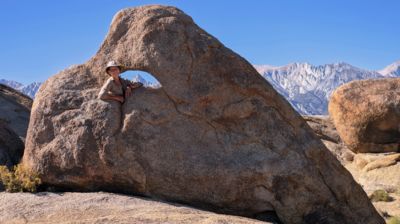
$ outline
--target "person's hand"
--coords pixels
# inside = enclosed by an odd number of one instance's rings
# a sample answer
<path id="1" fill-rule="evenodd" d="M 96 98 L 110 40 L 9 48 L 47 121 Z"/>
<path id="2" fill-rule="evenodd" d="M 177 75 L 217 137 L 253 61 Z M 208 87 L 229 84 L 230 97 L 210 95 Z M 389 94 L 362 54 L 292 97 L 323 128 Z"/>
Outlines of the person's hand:
<path id="1" fill-rule="evenodd" d="M 133 89 L 135 89 L 143 86 L 143 83 L 139 82 L 135 82 L 133 83 L 129 86 Z"/>
<path id="2" fill-rule="evenodd" d="M 122 96 L 116 96 L 116 98 L 119 102 L 124 103 L 124 97 Z"/>
<path id="3" fill-rule="evenodd" d="M 132 91 L 131 87 L 128 86 L 125 92 L 125 97 L 127 97 L 131 96 L 132 92 Z"/>

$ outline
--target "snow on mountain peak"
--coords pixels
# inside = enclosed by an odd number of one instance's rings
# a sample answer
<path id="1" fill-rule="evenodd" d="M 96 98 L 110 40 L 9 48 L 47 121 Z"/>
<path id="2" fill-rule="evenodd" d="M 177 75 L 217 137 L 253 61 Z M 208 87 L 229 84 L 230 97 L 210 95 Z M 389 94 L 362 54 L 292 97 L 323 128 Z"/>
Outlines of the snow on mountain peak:
<path id="1" fill-rule="evenodd" d="M 33 99 L 40 86 L 43 83 L 39 82 L 34 82 L 28 85 L 24 85 L 18 82 L 11 80 L 0 79 L 0 83 L 4 84 L 11 87 L 20 92 L 32 98 Z"/>
<path id="2" fill-rule="evenodd" d="M 161 86 L 162 85 L 158 82 L 150 82 L 143 78 L 140 74 L 135 74 L 137 75 L 133 76 L 132 81 L 136 82 L 140 82 L 143 83 L 144 86 L 152 88 L 160 88 Z"/>
<path id="3" fill-rule="evenodd" d="M 328 101 L 331 94 L 336 88 L 345 83 L 355 80 L 375 78 L 394 77 L 400 77 L 400 60 L 391 64 L 382 70 L 378 71 L 371 71 L 359 68 L 345 62 L 339 62 L 328 64 L 315 66 L 307 62 L 296 62 L 281 66 L 261 65 L 254 65 L 255 69 L 283 96 L 284 96 L 299 113 L 304 114 L 327 114 Z M 28 85 L 24 85 L 15 81 L 0 79 L 0 82 L 20 91 L 33 98 L 40 87 L 41 83 L 35 82 Z M 146 87 L 155 88 L 160 88 L 161 84 L 157 82 L 150 82 L 143 78 L 140 74 L 136 74 L 131 81 L 142 82 Z"/>
<path id="4" fill-rule="evenodd" d="M 400 60 L 397 61 L 389 65 L 383 69 L 379 71 L 378 72 L 384 76 L 389 77 L 396 77 L 400 76 Z"/>
<path id="5" fill-rule="evenodd" d="M 379 78 L 383 76 L 377 72 L 361 69 L 344 62 L 339 62 L 337 63 L 315 66 L 308 63 L 292 63 L 285 66 L 268 68 L 268 66 L 264 66 L 263 69 L 258 70 L 260 74 L 272 84 L 275 89 L 289 101 L 296 110 L 303 114 L 327 114 L 327 107 L 330 95 L 337 87 L 345 83 L 355 80 L 371 78 Z M 256 69 L 261 68 L 258 65 Z"/>

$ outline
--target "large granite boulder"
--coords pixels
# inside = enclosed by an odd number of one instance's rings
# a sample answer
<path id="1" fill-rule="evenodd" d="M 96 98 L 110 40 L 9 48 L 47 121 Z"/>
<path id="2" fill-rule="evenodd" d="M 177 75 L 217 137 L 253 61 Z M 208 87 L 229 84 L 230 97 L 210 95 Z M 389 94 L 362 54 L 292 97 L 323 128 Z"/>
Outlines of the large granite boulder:
<path id="1" fill-rule="evenodd" d="M 48 79 L 41 87 L 34 100 L 23 162 L 28 167 L 41 174 L 43 182 L 49 185 L 78 190 L 104 190 L 138 194 L 171 201 L 176 201 L 219 212 L 253 217 L 274 210 L 284 223 L 353 223 L 374 224 L 383 222 L 362 189 L 320 141 L 301 117 L 257 72 L 247 61 L 226 47 L 195 24 L 191 18 L 177 8 L 154 5 L 121 10 L 114 18 L 108 34 L 96 55 L 84 64 L 71 67 Z M 121 62 L 129 70 L 142 70 L 152 74 L 162 85 L 161 89 L 139 88 L 122 104 L 111 101 L 102 101 L 96 98 L 100 88 L 108 77 L 103 70 L 107 62 L 112 59 Z"/>
<path id="2" fill-rule="evenodd" d="M 357 152 L 394 152 L 399 151 L 400 139 L 400 78 L 387 78 L 385 79 L 375 79 L 355 81 L 345 84 L 341 86 L 333 92 L 329 104 L 329 113 L 341 138 L 352 151 Z"/>

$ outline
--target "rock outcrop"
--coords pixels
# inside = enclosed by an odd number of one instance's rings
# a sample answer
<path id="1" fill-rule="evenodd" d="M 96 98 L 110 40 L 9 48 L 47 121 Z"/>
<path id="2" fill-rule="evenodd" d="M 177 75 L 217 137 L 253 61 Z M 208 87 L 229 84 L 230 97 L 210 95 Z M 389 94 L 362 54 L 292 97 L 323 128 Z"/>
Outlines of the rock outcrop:
<path id="1" fill-rule="evenodd" d="M 332 122 L 329 117 L 321 116 L 305 116 L 306 120 L 332 153 L 342 164 L 345 168 L 349 170 L 357 181 L 367 193 L 372 193 L 373 191 L 382 189 L 390 192 L 395 191 L 400 187 L 400 153 L 391 152 L 387 153 L 353 153 L 339 138 L 339 141 L 332 141 L 326 140 L 326 135 L 335 136 L 337 135 L 336 130 L 328 127 L 332 127 Z"/>
<path id="2" fill-rule="evenodd" d="M 34 194 L 28 193 L 8 193 L 2 192 L 0 195 L 0 223 L 5 224 L 28 223 L 63 223 L 96 224 L 123 223 L 157 224 L 161 223 L 178 224 L 194 223 L 213 224 L 235 223 L 242 224 L 271 224 L 275 222 L 264 222 L 242 217 L 217 214 L 192 208 L 178 204 L 164 203 L 141 198 L 102 192 L 92 193 L 74 193 L 70 192 L 60 193 L 56 193 L 42 192 Z"/>
<path id="3" fill-rule="evenodd" d="M 338 144 L 341 142 L 340 136 L 338 134 L 336 129 L 328 115 L 303 115 L 302 117 L 313 130 L 321 140 L 329 141 Z"/>
<path id="4" fill-rule="evenodd" d="M 18 163 L 22 157 L 24 148 L 24 144 L 17 134 L 10 128 L 7 126 L 6 122 L 0 120 L 0 165 L 5 165 L 9 168 L 10 168 Z"/>
<path id="5" fill-rule="evenodd" d="M 320 139 L 324 144 L 341 163 L 344 166 L 353 161 L 354 157 L 354 153 L 350 150 L 347 147 L 341 139 L 337 132 L 337 131 L 332 121 L 329 116 L 323 115 L 304 115 L 303 117 L 307 123 L 313 130 L 314 132 Z"/>
<path id="6" fill-rule="evenodd" d="M 41 174 L 43 182 L 49 185 L 78 190 L 104 190 L 138 194 L 160 199 L 180 202 L 219 212 L 253 217 L 274 210 L 284 223 L 352 223 L 375 224 L 383 222 L 362 189 L 315 135 L 306 123 L 274 89 L 257 72 L 247 61 L 226 47 L 195 24 L 190 17 L 174 7 L 152 5 L 121 10 L 114 18 L 108 34 L 96 55 L 84 64 L 71 67 L 48 79 L 41 87 L 34 100 L 23 161 L 24 165 Z M 154 75 L 162 85 L 161 89 L 139 88 L 122 105 L 117 102 L 98 100 L 96 96 L 103 82 L 108 78 L 104 71 L 107 60 L 116 60 L 125 65 L 127 70 L 142 70 Z"/>
<path id="7" fill-rule="evenodd" d="M 355 152 L 373 152 L 394 152 L 399 151 L 400 137 L 400 78 L 387 78 L 385 79 L 375 79 L 356 81 L 351 82 L 341 86 L 335 90 L 331 97 L 329 104 L 329 113 L 341 138 L 350 149 Z"/>
<path id="8" fill-rule="evenodd" d="M 19 162 L 23 154 L 24 146 L 23 140 L 25 139 L 29 121 L 30 109 L 32 103 L 32 99 L 6 85 L 0 84 L 0 165 L 5 165 L 10 168 Z"/>
<path id="9" fill-rule="evenodd" d="M 25 139 L 28 127 L 31 107 L 33 102 L 31 98 L 6 85 L 0 84 L 0 119 L 7 124 L 9 128 L 10 128 L 23 140 Z"/>
<path id="10" fill-rule="evenodd" d="M 383 190 L 387 192 L 394 200 L 387 202 L 382 202 L 378 201 L 373 203 L 374 205 L 383 216 L 387 217 L 400 215 L 400 153 L 354 153 L 348 149 L 340 138 L 338 142 L 333 136 L 337 136 L 337 133 L 330 118 L 327 116 L 305 116 L 305 118 L 309 124 L 331 152 L 335 155 L 345 168 L 350 171 L 357 182 L 361 185 L 368 195 L 372 195 L 374 191 Z"/>

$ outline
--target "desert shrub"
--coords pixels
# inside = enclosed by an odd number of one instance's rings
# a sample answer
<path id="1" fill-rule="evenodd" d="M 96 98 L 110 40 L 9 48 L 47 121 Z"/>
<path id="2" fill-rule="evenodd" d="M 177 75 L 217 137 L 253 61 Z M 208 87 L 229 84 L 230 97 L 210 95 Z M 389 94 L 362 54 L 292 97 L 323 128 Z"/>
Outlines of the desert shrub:
<path id="1" fill-rule="evenodd" d="M 5 166 L 0 166 L 0 180 L 2 184 L 7 192 L 36 192 L 37 188 L 41 183 L 41 181 L 38 174 L 32 172 L 25 168 L 24 168 L 22 164 L 19 164 L 15 166 L 10 170 Z"/>
<path id="2" fill-rule="evenodd" d="M 400 224 L 400 218 L 398 217 L 392 217 L 388 219 L 386 223 L 389 224 Z"/>
<path id="3" fill-rule="evenodd" d="M 392 199 L 389 195 L 387 191 L 383 190 L 375 190 L 370 196 L 371 201 L 376 202 L 382 201 L 387 202 L 391 201 Z"/>

